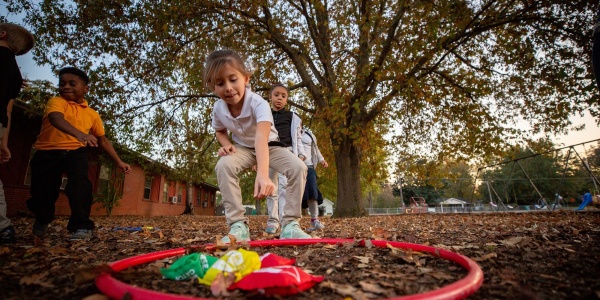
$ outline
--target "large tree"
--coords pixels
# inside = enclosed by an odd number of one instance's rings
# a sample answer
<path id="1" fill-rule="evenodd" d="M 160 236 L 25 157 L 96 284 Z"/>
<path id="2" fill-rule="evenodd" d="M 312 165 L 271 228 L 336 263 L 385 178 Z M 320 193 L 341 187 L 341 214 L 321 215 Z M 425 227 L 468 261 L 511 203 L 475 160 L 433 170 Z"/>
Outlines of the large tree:
<path id="1" fill-rule="evenodd" d="M 366 159 L 382 144 L 381 132 L 391 130 L 387 136 L 397 147 L 399 156 L 423 148 L 430 154 L 477 157 L 496 152 L 508 142 L 526 134 L 519 122 L 529 123 L 534 132 L 565 132 L 570 116 L 587 111 L 598 120 L 600 104 L 592 80 L 590 61 L 593 13 L 598 1 L 472 0 L 440 0 L 420 1 L 398 0 L 328 1 L 311 0 L 183 1 L 120 0 L 104 1 L 9 1 L 9 10 L 27 12 L 26 22 L 33 27 L 37 37 L 36 58 L 55 67 L 72 64 L 89 70 L 95 82 L 95 96 L 104 99 L 104 112 L 116 118 L 123 137 L 141 132 L 155 120 L 153 113 L 161 109 L 176 118 L 184 102 L 193 101 L 196 107 L 210 107 L 213 101 L 204 87 L 200 76 L 206 55 L 216 48 L 235 48 L 247 56 L 256 71 L 250 84 L 258 91 L 276 81 L 283 81 L 304 92 L 291 104 L 311 115 L 324 131 L 333 150 L 337 172 L 337 216 L 363 215 L 361 176 Z M 163 137 L 156 133 L 141 139 L 147 146 Z M 205 110 L 197 116 L 207 118 Z"/>

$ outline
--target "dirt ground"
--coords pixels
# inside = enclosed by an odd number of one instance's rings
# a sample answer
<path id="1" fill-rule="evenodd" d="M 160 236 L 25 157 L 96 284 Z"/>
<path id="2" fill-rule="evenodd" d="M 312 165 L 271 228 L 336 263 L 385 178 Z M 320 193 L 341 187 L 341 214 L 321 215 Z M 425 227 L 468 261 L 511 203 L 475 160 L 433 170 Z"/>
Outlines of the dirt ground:
<path id="1" fill-rule="evenodd" d="M 323 238 L 347 238 L 357 240 L 386 240 L 428 245 L 462 254 L 476 261 L 484 272 L 483 285 L 469 299 L 600 299 L 600 213 L 594 211 L 574 212 L 557 212 L 461 214 L 432 214 L 364 217 L 339 219 L 323 218 L 326 228 L 313 234 Z M 173 217 L 96 217 L 95 237 L 88 241 L 69 242 L 65 218 L 59 218 L 51 224 L 48 237 L 41 242 L 34 240 L 30 233 L 33 219 L 27 215 L 11 219 L 19 234 L 19 241 L 13 245 L 0 245 L 0 299 L 106 299 L 92 281 L 97 270 L 111 262 L 146 253 L 183 247 L 188 248 L 215 242 L 215 237 L 227 233 L 224 217 L 179 216 Z M 291 299 L 348 299 L 391 298 L 434 290 L 463 278 L 468 272 L 461 266 L 447 260 L 417 252 L 401 251 L 392 248 L 362 247 L 355 243 L 335 246 L 322 245 L 260 248 L 252 247 L 248 249 L 261 253 L 270 252 L 286 257 L 297 259 L 296 265 L 313 274 L 325 276 L 325 280 Z M 157 269 L 166 262 L 162 260 L 125 270 L 113 276 L 124 282 L 153 290 L 196 297 L 212 298 L 210 288 L 193 281 L 169 281 L 162 278 Z M 274 238 L 261 233 L 267 218 L 263 216 L 250 216 L 251 239 L 256 240 Z M 260 294 L 235 291 L 224 299 L 263 298 Z M 144 227 L 153 227 L 140 231 L 128 230 L 115 230 L 116 227 Z M 302 218 L 301 225 L 308 226 L 308 218 Z"/>

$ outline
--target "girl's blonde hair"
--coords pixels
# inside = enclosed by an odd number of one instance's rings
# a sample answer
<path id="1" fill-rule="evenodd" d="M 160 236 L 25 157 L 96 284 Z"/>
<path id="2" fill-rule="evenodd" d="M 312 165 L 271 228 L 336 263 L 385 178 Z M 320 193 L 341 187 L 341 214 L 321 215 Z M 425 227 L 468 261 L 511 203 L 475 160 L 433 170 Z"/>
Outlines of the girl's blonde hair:
<path id="1" fill-rule="evenodd" d="M 246 76 L 250 76 L 251 72 L 246 67 L 242 58 L 236 51 L 227 49 L 225 50 L 218 50 L 211 53 L 207 58 L 204 69 L 203 78 L 206 86 L 213 92 L 215 84 L 216 77 L 221 71 L 224 67 L 228 65 L 232 67 Z"/>

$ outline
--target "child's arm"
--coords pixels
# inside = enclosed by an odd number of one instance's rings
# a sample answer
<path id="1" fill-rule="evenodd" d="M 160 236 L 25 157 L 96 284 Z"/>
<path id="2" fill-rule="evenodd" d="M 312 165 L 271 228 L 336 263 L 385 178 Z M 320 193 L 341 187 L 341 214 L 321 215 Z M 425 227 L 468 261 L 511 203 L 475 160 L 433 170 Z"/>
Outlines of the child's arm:
<path id="1" fill-rule="evenodd" d="M 316 149 L 316 153 L 318 160 L 323 167 L 327 168 L 328 166 L 328 164 L 320 151 L 318 146 L 316 137 L 311 133 L 309 133 L 313 138 L 314 148 Z"/>
<path id="2" fill-rule="evenodd" d="M 59 112 L 52 112 L 48 114 L 49 122 L 56 128 L 78 139 L 82 143 L 92 147 L 98 147 L 98 140 L 95 136 L 90 134 L 86 134 L 82 132 L 73 126 L 67 121 L 64 118 L 64 114 Z"/>
<path id="3" fill-rule="evenodd" d="M 257 164 L 257 172 L 254 190 L 254 197 L 260 199 L 273 194 L 274 189 L 274 185 L 269 176 L 269 151 L 268 140 L 271 128 L 271 122 L 262 121 L 257 123 L 255 143 L 255 148 Z"/>
<path id="4" fill-rule="evenodd" d="M 295 130 L 295 134 L 291 133 L 293 134 L 291 135 L 296 137 L 295 146 L 297 153 L 296 153 L 300 159 L 304 161 L 307 157 L 305 151 L 302 140 L 302 122 L 299 122 L 298 126 L 296 128 L 292 128 L 292 130 Z"/>
<path id="5" fill-rule="evenodd" d="M 7 118 L 8 116 L 6 127 L 3 131 L 2 139 L 0 142 L 0 163 L 4 163 L 9 161 L 11 157 L 11 153 L 8 147 L 8 143 L 9 135 L 11 127 L 11 120 L 12 108 L 14 103 L 14 99 L 12 99 L 8 102 L 7 109 Z"/>
<path id="6" fill-rule="evenodd" d="M 235 146 L 231 143 L 227 134 L 227 129 L 222 129 L 224 130 L 216 131 L 215 134 L 218 141 L 222 147 L 218 149 L 218 155 L 221 156 L 225 156 L 231 153 L 235 153 L 236 151 Z"/>
<path id="7" fill-rule="evenodd" d="M 131 169 L 129 164 L 124 163 L 120 158 L 114 149 L 110 141 L 103 135 L 104 136 L 99 136 L 97 139 L 100 146 L 115 162 L 119 168 L 121 168 L 125 173 L 129 173 Z"/>

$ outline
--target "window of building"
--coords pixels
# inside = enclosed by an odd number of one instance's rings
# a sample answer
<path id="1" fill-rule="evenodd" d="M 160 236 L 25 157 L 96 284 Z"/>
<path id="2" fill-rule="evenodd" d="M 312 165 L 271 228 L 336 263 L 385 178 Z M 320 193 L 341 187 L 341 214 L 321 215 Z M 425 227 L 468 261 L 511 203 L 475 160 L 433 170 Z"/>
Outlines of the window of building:
<path id="1" fill-rule="evenodd" d="M 202 193 L 201 194 L 201 189 L 196 189 L 196 205 L 199 206 L 200 206 L 201 201 L 201 197 Z"/>
<path id="2" fill-rule="evenodd" d="M 61 187 L 60 188 L 61 190 L 65 190 L 66 188 L 66 186 L 68 182 L 68 178 L 67 178 L 63 176 L 62 179 Z"/>
<path id="3" fill-rule="evenodd" d="M 178 186 L 177 189 L 177 203 L 180 204 L 182 203 L 182 196 L 183 188 L 182 186 Z"/>
<path id="4" fill-rule="evenodd" d="M 164 203 L 168 203 L 169 202 L 168 193 L 169 184 L 168 182 L 164 182 L 163 187 L 163 198 L 162 202 Z"/>
<path id="5" fill-rule="evenodd" d="M 98 181 L 97 193 L 100 194 L 104 194 L 108 188 L 110 183 L 110 181 L 111 169 L 105 165 L 101 165 L 100 167 Z"/>
<path id="6" fill-rule="evenodd" d="M 150 200 L 151 190 L 153 177 L 147 176 L 145 178 L 144 190 L 143 199 L 146 200 Z"/>

